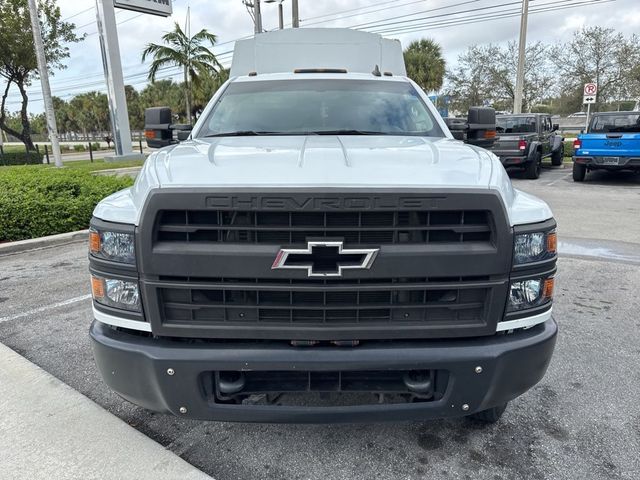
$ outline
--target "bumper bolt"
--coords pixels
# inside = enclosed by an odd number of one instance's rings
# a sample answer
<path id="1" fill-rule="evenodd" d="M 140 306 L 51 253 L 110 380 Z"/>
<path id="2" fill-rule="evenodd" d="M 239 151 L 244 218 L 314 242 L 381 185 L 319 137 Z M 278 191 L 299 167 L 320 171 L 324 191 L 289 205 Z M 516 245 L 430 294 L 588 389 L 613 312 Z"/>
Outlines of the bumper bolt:
<path id="1" fill-rule="evenodd" d="M 469 405 L 467 404 L 463 404 L 461 408 L 462 408 L 463 411 L 468 411 L 469 409 Z"/>
<path id="2" fill-rule="evenodd" d="M 167 374 L 171 376 L 173 376 L 175 372 L 174 369 L 170 368 L 167 369 Z"/>
<path id="3" fill-rule="evenodd" d="M 475 369 L 475 373 L 478 374 L 482 373 L 483 369 L 481 366 L 476 366 Z"/>
<path id="4" fill-rule="evenodd" d="M 181 407 L 180 406 L 179 411 L 182 414 L 186 414 L 187 412 L 187 408 L 185 407 Z"/>

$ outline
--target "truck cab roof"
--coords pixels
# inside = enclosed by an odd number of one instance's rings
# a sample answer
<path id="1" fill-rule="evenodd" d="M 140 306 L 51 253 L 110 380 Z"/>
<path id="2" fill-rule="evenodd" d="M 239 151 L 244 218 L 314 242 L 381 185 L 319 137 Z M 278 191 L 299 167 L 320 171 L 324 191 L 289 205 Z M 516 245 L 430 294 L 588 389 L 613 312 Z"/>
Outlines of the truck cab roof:
<path id="1" fill-rule="evenodd" d="M 313 69 L 336 69 L 345 70 L 349 73 L 362 73 L 369 74 L 377 68 L 381 72 L 387 72 L 402 76 L 406 75 L 401 45 L 398 40 L 386 39 L 377 34 L 347 29 L 313 28 L 287 29 L 257 35 L 253 38 L 236 41 L 230 74 L 231 78 L 256 73 L 260 75 L 268 73 L 291 73 L 296 70 Z"/>

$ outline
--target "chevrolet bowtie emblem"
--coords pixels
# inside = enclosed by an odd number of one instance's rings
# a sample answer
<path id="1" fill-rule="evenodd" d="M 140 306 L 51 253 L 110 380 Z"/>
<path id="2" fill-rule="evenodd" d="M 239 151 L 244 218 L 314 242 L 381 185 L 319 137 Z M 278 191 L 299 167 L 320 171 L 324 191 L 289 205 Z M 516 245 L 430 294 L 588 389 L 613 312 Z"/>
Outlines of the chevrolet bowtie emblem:
<path id="1" fill-rule="evenodd" d="M 345 269 L 370 269 L 379 251 L 379 248 L 363 249 L 351 249 L 345 248 L 342 241 L 308 241 L 306 249 L 283 248 L 278 252 L 271 269 L 297 269 L 306 270 L 308 277 L 341 277 Z"/>

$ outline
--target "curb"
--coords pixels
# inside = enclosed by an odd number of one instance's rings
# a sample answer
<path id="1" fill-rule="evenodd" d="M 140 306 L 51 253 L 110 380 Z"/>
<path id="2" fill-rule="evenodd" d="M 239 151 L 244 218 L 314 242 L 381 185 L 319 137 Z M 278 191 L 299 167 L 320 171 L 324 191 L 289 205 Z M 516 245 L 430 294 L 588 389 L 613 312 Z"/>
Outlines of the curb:
<path id="1" fill-rule="evenodd" d="M 0 256 L 20 253 L 28 251 L 46 248 L 73 243 L 86 241 L 88 238 L 89 229 L 43 237 L 0 244 Z"/>
<path id="2" fill-rule="evenodd" d="M 134 479 L 139 480 L 212 480 L 212 478 L 83 395 L 4 345 L 0 343 L 0 358 L 3 368 L 0 372 L 0 383 L 3 387 L 0 408 L 3 413 L 0 446 L 2 456 L 0 477 L 7 480 L 53 479 L 64 480 Z"/>

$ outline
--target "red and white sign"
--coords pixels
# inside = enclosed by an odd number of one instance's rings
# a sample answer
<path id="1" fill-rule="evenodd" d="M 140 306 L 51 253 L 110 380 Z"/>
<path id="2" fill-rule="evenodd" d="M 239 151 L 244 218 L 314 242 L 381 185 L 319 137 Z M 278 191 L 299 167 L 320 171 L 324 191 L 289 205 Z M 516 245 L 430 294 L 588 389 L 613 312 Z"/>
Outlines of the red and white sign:
<path id="1" fill-rule="evenodd" d="M 587 96 L 595 96 L 597 93 L 598 88 L 596 83 L 586 83 L 584 86 L 584 95 Z"/>

